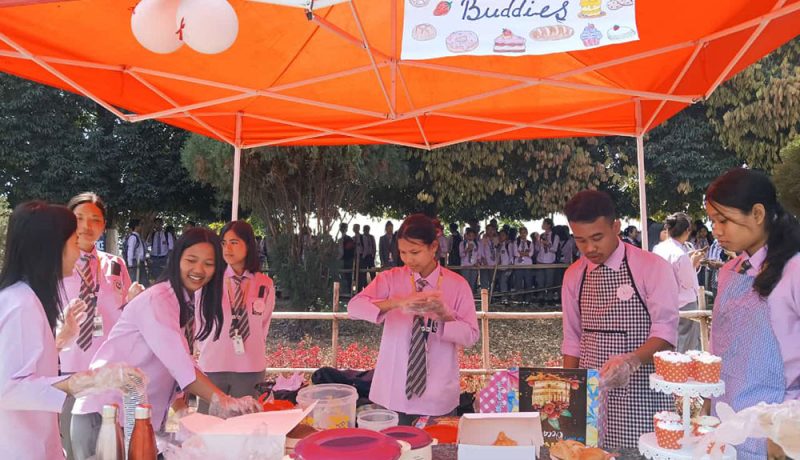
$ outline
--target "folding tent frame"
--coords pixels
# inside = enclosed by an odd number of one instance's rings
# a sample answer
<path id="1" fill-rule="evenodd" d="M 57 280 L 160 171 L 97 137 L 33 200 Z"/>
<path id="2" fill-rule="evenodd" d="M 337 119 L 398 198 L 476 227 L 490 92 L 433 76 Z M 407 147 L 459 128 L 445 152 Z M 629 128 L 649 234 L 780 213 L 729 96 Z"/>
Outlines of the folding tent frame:
<path id="1" fill-rule="evenodd" d="M 403 61 L 373 48 L 367 38 L 355 3 L 347 0 L 358 31 L 357 36 L 347 32 L 310 9 L 306 11 L 307 18 L 321 29 L 363 50 L 370 61 L 368 65 L 264 89 L 252 88 L 140 67 L 118 66 L 95 62 L 44 56 L 33 53 L 2 32 L 0 39 L 14 51 L 0 50 L 0 57 L 29 60 L 59 79 L 64 86 L 93 100 L 124 121 L 133 122 L 154 119 L 188 118 L 220 140 L 234 146 L 233 200 L 231 218 L 235 220 L 238 216 L 240 167 L 242 150 L 264 146 L 309 142 L 330 135 L 344 136 L 356 143 L 392 143 L 425 150 L 431 150 L 463 142 L 492 138 L 528 128 L 551 130 L 578 136 L 623 136 L 636 138 L 641 223 L 646 226 L 647 217 L 644 157 L 644 135 L 652 128 L 667 102 L 689 104 L 705 99 L 728 77 L 770 22 L 800 11 L 800 2 L 787 4 L 787 0 L 778 0 L 768 13 L 696 40 L 687 41 L 539 78 L 493 71 L 479 70 L 422 61 Z M 540 85 L 622 96 L 620 100 L 529 122 L 524 122 L 449 112 L 447 108 Z M 667 91 L 663 93 L 589 84 L 566 80 L 571 77 L 690 48 L 691 54 Z M 118 72 L 132 77 L 172 107 L 141 114 L 124 113 L 55 67 L 55 65 Z M 414 107 L 402 71 L 414 68 L 508 81 L 510 86 L 422 107 Z M 217 112 L 203 110 L 217 105 L 252 98 L 273 99 L 373 118 L 371 122 L 338 129 L 246 112 Z M 352 75 L 373 72 L 386 104 L 386 111 L 375 111 L 286 94 L 285 91 Z M 714 41 L 751 29 L 755 28 L 705 94 L 676 94 L 677 89 L 703 49 Z M 629 104 L 634 107 L 636 124 L 634 132 L 563 125 L 554 122 Z M 420 117 L 435 116 L 498 125 L 487 131 L 443 142 L 430 142 Z M 151 76 L 234 92 L 229 96 L 181 105 L 150 81 Z M 243 125 L 249 118 L 312 131 L 308 134 L 263 142 L 243 142 Z M 358 132 L 365 129 L 413 119 L 419 131 L 420 142 L 407 142 Z M 235 119 L 235 132 L 232 138 L 203 119 L 220 116 Z M 391 5 L 391 49 L 397 49 L 397 1 Z M 658 101 L 658 107 L 647 120 L 643 116 L 642 101 Z M 42 3 L 54 0 L 0 0 L 0 7 L 28 3 Z M 397 112 L 397 93 L 404 96 L 411 111 Z M 381 75 L 381 70 L 388 68 L 391 76 L 388 87 Z M 647 232 L 643 230 L 643 246 L 647 247 Z"/>

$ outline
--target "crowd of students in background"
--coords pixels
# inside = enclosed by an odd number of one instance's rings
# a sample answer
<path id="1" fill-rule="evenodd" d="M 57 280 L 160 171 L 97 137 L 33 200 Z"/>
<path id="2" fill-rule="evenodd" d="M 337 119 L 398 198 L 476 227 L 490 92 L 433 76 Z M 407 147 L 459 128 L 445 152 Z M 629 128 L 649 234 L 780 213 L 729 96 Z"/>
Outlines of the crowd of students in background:
<path id="1" fill-rule="evenodd" d="M 541 300 L 555 300 L 558 296 L 558 289 L 564 268 L 550 265 L 571 264 L 578 256 L 574 241 L 567 226 L 554 226 L 551 218 L 543 221 L 541 232 L 530 233 L 525 226 L 513 227 L 507 224 L 499 227 L 496 219 L 492 219 L 483 230 L 477 220 L 467 222 L 465 228 L 457 223 L 450 223 L 448 234 L 439 220 L 434 221 L 438 241 L 437 259 L 440 265 L 446 266 L 462 275 L 467 281 L 472 290 L 494 287 L 496 292 L 527 291 L 536 291 L 536 297 Z M 402 265 L 393 223 L 389 220 L 377 243 L 368 226 L 364 226 L 363 233 L 359 224 L 352 225 L 353 235 L 348 234 L 348 224 L 342 223 L 339 228 L 338 251 L 343 270 L 341 274 L 342 292 L 349 293 L 354 286 L 358 292 L 367 284 L 367 274 L 379 261 L 381 270 Z"/>

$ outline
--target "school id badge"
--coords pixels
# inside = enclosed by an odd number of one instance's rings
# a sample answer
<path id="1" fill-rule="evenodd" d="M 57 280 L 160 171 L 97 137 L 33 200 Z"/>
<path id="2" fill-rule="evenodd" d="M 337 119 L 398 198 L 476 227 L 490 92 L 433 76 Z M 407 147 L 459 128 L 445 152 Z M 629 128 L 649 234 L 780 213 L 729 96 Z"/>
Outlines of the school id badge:
<path id="1" fill-rule="evenodd" d="M 104 332 L 103 319 L 101 315 L 97 315 L 93 317 L 93 322 L 92 337 L 100 337 L 104 336 Z"/>
<path id="2" fill-rule="evenodd" d="M 244 342 L 242 337 L 236 329 L 234 336 L 232 338 L 233 347 L 235 355 L 243 355 L 245 351 Z"/>

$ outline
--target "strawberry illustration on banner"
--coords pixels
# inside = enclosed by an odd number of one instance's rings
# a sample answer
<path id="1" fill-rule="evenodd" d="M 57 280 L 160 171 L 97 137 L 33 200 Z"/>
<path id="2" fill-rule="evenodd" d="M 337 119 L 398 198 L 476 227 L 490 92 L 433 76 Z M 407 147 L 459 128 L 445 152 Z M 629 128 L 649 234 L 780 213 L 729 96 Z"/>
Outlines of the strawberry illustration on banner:
<path id="1" fill-rule="evenodd" d="M 452 1 L 440 1 L 437 5 L 433 13 L 434 16 L 443 16 L 449 13 L 451 9 Z"/>

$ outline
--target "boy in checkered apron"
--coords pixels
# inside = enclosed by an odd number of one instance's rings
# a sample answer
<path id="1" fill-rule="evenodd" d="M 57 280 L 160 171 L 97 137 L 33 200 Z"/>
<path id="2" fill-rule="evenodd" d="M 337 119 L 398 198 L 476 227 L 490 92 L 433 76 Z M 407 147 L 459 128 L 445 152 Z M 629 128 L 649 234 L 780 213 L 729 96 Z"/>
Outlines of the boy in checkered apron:
<path id="1" fill-rule="evenodd" d="M 620 225 L 613 200 L 604 192 L 587 190 L 578 193 L 566 204 L 565 213 L 582 257 L 570 266 L 565 274 L 562 289 L 563 328 L 564 332 L 562 351 L 565 368 L 600 368 L 601 386 L 605 396 L 601 409 L 600 443 L 606 449 L 635 448 L 641 435 L 653 430 L 652 414 L 672 407 L 672 397 L 649 390 L 648 377 L 654 370 L 651 358 L 656 351 L 673 349 L 677 340 L 678 312 L 678 287 L 669 264 L 658 256 L 624 243 L 619 238 Z"/>

